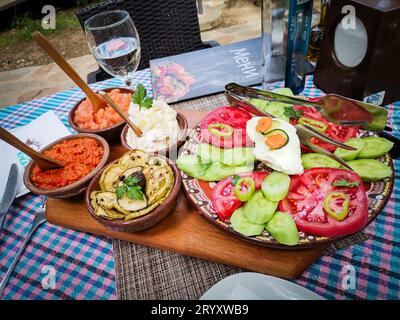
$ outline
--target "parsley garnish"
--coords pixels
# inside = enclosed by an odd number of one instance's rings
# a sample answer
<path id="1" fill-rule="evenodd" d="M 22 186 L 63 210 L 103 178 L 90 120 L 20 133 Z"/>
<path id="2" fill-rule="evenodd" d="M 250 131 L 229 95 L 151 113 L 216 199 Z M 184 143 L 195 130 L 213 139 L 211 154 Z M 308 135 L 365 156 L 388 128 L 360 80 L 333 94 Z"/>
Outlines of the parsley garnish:
<path id="1" fill-rule="evenodd" d="M 153 98 L 147 97 L 147 91 L 145 87 L 141 84 L 139 83 L 136 88 L 136 90 L 131 99 L 133 103 L 139 105 L 139 111 L 143 107 L 147 109 L 151 108 L 153 104 Z"/>
<path id="2" fill-rule="evenodd" d="M 296 110 L 291 107 L 285 107 L 283 114 L 291 119 L 297 119 L 301 117 L 302 115 L 302 111 L 300 110 Z"/>
<path id="3" fill-rule="evenodd" d="M 144 196 L 140 186 L 132 186 L 134 187 L 129 187 L 127 193 L 127 197 L 132 200 L 143 200 Z"/>
<path id="4" fill-rule="evenodd" d="M 126 185 L 120 185 L 122 186 L 118 186 L 115 191 L 116 194 L 119 199 L 123 197 L 127 191 L 127 189 Z"/>
<path id="5" fill-rule="evenodd" d="M 124 182 L 127 186 L 131 186 L 132 187 L 136 185 L 139 181 L 139 179 L 138 178 L 134 176 L 131 176 L 127 178 Z"/>
<path id="6" fill-rule="evenodd" d="M 235 186 L 239 180 L 240 178 L 240 176 L 236 175 L 235 175 L 232 180 L 232 185 Z"/>
<path id="7" fill-rule="evenodd" d="M 356 181 L 352 182 L 344 179 L 340 179 L 333 182 L 332 185 L 338 187 L 357 187 L 359 186 L 359 182 Z"/>
<path id="8" fill-rule="evenodd" d="M 126 195 L 129 199 L 134 200 L 143 200 L 144 198 L 143 192 L 141 187 L 142 186 L 138 185 L 139 180 L 136 176 L 131 176 L 124 180 L 124 181 L 122 185 L 117 187 L 115 191 L 116 194 L 118 199 L 120 199 Z"/>

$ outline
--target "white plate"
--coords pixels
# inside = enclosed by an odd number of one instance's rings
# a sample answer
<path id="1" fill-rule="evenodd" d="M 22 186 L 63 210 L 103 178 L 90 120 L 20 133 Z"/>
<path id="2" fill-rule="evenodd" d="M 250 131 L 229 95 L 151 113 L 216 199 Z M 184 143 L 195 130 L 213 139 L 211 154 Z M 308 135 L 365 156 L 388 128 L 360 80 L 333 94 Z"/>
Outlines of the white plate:
<path id="1" fill-rule="evenodd" d="M 325 299 L 311 291 L 293 283 L 276 277 L 250 272 L 245 272 L 232 275 L 220 281 L 208 290 L 199 300 L 323 300 Z"/>

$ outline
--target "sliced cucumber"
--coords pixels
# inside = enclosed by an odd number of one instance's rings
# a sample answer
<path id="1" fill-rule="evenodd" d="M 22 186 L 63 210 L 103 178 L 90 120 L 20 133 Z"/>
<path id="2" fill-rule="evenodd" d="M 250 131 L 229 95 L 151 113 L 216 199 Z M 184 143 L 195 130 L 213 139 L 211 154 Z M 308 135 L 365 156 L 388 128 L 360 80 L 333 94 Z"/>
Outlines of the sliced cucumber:
<path id="1" fill-rule="evenodd" d="M 290 214 L 283 212 L 277 211 L 271 219 L 266 225 L 267 230 L 277 242 L 287 245 L 295 245 L 298 243 L 299 239 L 297 227 L 293 219 Z"/>
<path id="2" fill-rule="evenodd" d="M 325 155 L 317 153 L 309 153 L 305 154 L 301 154 L 301 158 L 304 169 L 308 169 L 316 167 L 336 168 L 340 168 L 341 164 Z"/>
<path id="3" fill-rule="evenodd" d="M 238 209 L 231 215 L 230 222 L 233 229 L 234 230 L 246 236 L 253 236 L 260 235 L 264 228 L 264 224 L 256 224 L 249 221 L 244 214 L 243 207 L 242 207 Z"/>
<path id="4" fill-rule="evenodd" d="M 178 168 L 193 178 L 202 179 L 208 167 L 208 165 L 202 164 L 199 159 L 200 158 L 195 155 L 180 155 L 176 161 Z"/>
<path id="5" fill-rule="evenodd" d="M 363 148 L 359 154 L 358 154 L 357 158 L 364 159 L 374 159 L 380 157 L 384 155 L 391 150 L 394 145 L 394 143 L 384 138 L 380 137 L 364 137 L 366 138 L 361 138 L 364 142 L 365 144 Z"/>
<path id="6" fill-rule="evenodd" d="M 201 178 L 201 180 L 208 181 L 219 181 L 229 176 L 241 173 L 254 171 L 253 170 L 254 168 L 254 164 L 248 165 L 239 166 L 235 167 L 227 166 L 219 162 L 216 162 L 209 165 L 204 174 Z"/>
<path id="7" fill-rule="evenodd" d="M 358 150 L 348 150 L 340 148 L 337 148 L 333 154 L 341 158 L 346 161 L 354 160 L 360 153 L 363 148 L 364 148 L 365 144 L 364 140 L 361 138 L 350 138 L 344 142 L 345 144 L 355 148 Z"/>
<path id="8" fill-rule="evenodd" d="M 285 88 L 281 88 L 274 90 L 274 92 L 284 95 L 288 96 L 292 96 L 293 97 L 294 95 L 291 89 L 289 88 L 283 87 Z"/>
<path id="9" fill-rule="evenodd" d="M 197 155 L 199 156 L 201 163 L 208 164 L 217 162 L 221 162 L 228 166 L 240 166 L 246 164 L 252 164 L 255 160 L 253 148 L 245 148 L 239 147 L 228 149 L 221 149 L 213 145 L 205 143 L 197 145 Z"/>
<path id="10" fill-rule="evenodd" d="M 353 160 L 346 163 L 361 177 L 364 182 L 374 182 L 390 176 L 392 175 L 392 169 L 387 165 L 377 160 L 373 159 L 356 159 L 358 160 Z"/>
<path id="11" fill-rule="evenodd" d="M 278 201 L 270 201 L 264 198 L 262 191 L 259 190 L 254 193 L 250 200 L 245 203 L 244 208 L 244 213 L 246 217 L 250 222 L 258 224 L 264 224 L 270 220 L 274 214 L 278 205 Z"/>
<path id="12" fill-rule="evenodd" d="M 249 165 L 253 164 L 255 160 L 253 148 L 243 148 L 237 147 L 239 148 L 225 149 L 223 150 L 221 160 L 222 163 L 228 166 L 240 166 L 245 164 L 249 164 Z"/>
<path id="13" fill-rule="evenodd" d="M 291 180 L 289 176 L 285 174 L 280 172 L 274 171 L 267 176 L 262 183 L 262 192 L 265 198 L 270 201 L 279 201 L 285 198 L 288 193 L 290 185 Z"/>
<path id="14" fill-rule="evenodd" d="M 197 146 L 197 154 L 200 159 L 201 162 L 207 164 L 220 161 L 222 157 L 222 150 L 219 148 L 211 144 L 206 143 L 202 143 Z"/>
<path id="15" fill-rule="evenodd" d="M 291 105 L 289 105 L 284 103 L 276 102 L 271 102 L 258 99 L 250 99 L 250 101 L 249 102 L 258 107 L 262 110 L 276 117 L 285 121 L 289 122 L 290 119 L 284 114 L 285 108 L 286 107 Z"/>

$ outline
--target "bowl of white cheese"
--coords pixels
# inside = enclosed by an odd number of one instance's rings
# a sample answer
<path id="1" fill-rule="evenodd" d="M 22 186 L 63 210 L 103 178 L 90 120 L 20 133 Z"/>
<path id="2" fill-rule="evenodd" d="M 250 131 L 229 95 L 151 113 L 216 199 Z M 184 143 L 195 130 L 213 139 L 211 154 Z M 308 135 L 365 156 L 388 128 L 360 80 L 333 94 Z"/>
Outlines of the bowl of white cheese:
<path id="1" fill-rule="evenodd" d="M 142 130 L 143 136 L 137 136 L 133 130 L 127 124 L 121 132 L 121 143 L 127 150 L 140 149 L 152 154 L 162 154 L 172 156 L 177 153 L 179 147 L 185 140 L 187 136 L 188 124 L 185 116 L 171 108 L 164 100 L 153 100 L 152 106 L 148 108 L 143 107 L 131 102 L 128 113 L 129 119 Z"/>

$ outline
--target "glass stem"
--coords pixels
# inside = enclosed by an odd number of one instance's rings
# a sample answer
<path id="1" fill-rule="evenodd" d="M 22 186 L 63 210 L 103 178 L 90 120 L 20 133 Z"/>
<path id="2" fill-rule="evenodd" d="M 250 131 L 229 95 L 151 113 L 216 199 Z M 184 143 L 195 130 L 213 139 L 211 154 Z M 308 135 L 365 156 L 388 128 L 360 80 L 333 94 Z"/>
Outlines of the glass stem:
<path id="1" fill-rule="evenodd" d="M 127 87 L 131 87 L 132 83 L 132 79 L 129 77 L 130 78 L 125 78 L 124 81 Z"/>

